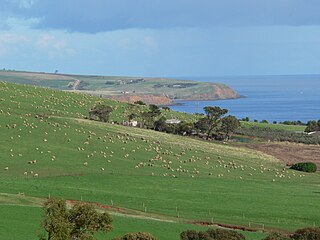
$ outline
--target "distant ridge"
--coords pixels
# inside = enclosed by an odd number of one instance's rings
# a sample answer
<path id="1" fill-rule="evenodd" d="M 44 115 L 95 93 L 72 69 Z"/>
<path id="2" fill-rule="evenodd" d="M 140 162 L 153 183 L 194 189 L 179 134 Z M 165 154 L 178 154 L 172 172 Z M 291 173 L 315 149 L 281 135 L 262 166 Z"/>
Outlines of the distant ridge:
<path id="1" fill-rule="evenodd" d="M 234 99 L 242 97 L 234 90 L 225 84 L 220 83 L 200 82 L 188 80 L 182 80 L 167 78 L 134 77 L 126 76 L 109 76 L 87 75 L 83 75 L 56 73 L 17 71 L 0 71 L 0 81 L 4 81 L 45 87 L 67 91 L 80 92 L 127 102 L 133 102 L 139 100 L 143 101 L 149 104 L 166 105 L 173 104 L 175 99 L 186 100 L 209 100 Z"/>

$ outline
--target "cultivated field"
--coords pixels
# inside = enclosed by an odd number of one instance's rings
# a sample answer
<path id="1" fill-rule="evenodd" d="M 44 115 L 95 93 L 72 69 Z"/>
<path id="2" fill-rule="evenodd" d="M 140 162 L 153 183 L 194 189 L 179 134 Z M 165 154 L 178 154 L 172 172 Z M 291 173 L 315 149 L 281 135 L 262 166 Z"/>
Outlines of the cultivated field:
<path id="1" fill-rule="evenodd" d="M 189 138 L 135 128 L 97 122 L 85 119 L 90 108 L 96 103 L 101 101 L 115 108 L 110 119 L 120 122 L 126 119 L 131 106 L 123 103 L 88 96 L 8 83 L 0 83 L 0 173 L 0 209 L 2 217 L 0 221 L 0 239 L 27 239 L 36 238 L 41 215 L 40 205 L 46 197 L 62 197 L 71 201 L 95 202 L 97 207 L 102 210 L 109 210 L 114 217 L 115 231 L 105 236 L 99 235 L 97 239 L 106 239 L 134 230 L 144 230 L 152 233 L 160 239 L 178 239 L 178 235 L 182 230 L 205 228 L 193 224 L 200 222 L 238 226 L 260 230 L 276 229 L 280 231 L 289 231 L 306 226 L 319 225 L 320 214 L 318 210 L 319 182 L 319 174 L 305 174 L 287 169 L 284 164 L 273 157 L 257 151 L 220 144 L 206 142 Z M 173 118 L 194 119 L 192 115 L 165 112 Z M 264 234 L 245 232 L 249 239 L 259 239 Z M 136 111 L 142 111 L 144 107 L 137 107 Z"/>

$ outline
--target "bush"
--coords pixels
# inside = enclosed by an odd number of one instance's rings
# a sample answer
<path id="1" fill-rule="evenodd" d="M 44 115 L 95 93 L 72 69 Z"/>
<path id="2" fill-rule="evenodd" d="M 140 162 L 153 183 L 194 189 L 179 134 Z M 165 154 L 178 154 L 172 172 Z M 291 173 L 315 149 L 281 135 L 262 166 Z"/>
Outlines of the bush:
<path id="1" fill-rule="evenodd" d="M 292 239 L 297 240 L 319 240 L 320 238 L 320 228 L 318 227 L 316 228 L 306 228 L 297 230 L 292 237 Z"/>
<path id="2" fill-rule="evenodd" d="M 144 232 L 139 232 L 135 233 L 129 233 L 124 235 L 123 237 L 119 238 L 115 238 L 112 240 L 156 240 L 156 238 L 152 235 L 150 233 Z"/>
<path id="3" fill-rule="evenodd" d="M 240 233 L 239 233 L 235 231 L 219 229 L 210 229 L 206 231 L 210 237 L 214 240 L 244 240 L 245 238 L 245 236 Z"/>
<path id="4" fill-rule="evenodd" d="M 267 237 L 262 240 L 290 240 L 290 238 L 281 234 L 277 233 L 270 233 Z"/>
<path id="5" fill-rule="evenodd" d="M 303 163 L 298 163 L 294 164 L 291 168 L 292 169 L 305 172 L 316 172 L 317 168 L 316 164 L 311 162 L 301 162 Z"/>
<path id="6" fill-rule="evenodd" d="M 193 230 L 186 230 L 180 234 L 180 239 L 183 240 L 213 240 L 209 235 L 207 232 L 200 232 Z"/>

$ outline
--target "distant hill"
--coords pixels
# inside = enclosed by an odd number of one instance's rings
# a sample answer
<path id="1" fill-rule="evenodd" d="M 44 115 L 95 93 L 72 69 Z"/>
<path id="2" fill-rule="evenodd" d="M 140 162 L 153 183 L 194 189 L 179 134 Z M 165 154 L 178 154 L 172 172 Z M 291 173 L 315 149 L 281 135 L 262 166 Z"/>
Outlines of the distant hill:
<path id="1" fill-rule="evenodd" d="M 241 96 L 234 90 L 223 83 L 198 82 L 187 80 L 182 80 L 163 78 L 130 77 L 114 76 L 75 75 L 63 74 L 57 74 L 37 72 L 5 71 L 0 71 L 0 80 L 3 81 L 40 86 L 63 90 L 67 91 L 82 92 L 123 101 L 130 102 L 141 100 L 149 104 L 168 105 L 172 104 L 175 99 L 188 100 L 208 100 L 231 99 L 238 98 Z"/>

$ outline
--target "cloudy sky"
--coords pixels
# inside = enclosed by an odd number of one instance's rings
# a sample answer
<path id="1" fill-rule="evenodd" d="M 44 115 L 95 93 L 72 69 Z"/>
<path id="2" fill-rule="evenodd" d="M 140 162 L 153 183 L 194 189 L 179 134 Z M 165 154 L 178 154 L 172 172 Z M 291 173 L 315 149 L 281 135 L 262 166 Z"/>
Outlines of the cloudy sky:
<path id="1" fill-rule="evenodd" d="M 235 75 L 286 74 L 309 74 L 320 73 L 320 0 L 314 0 L 0 0 L 0 68 L 23 70 L 52 72 L 57 69 L 63 73 L 150 76 L 198 76 Z"/>

